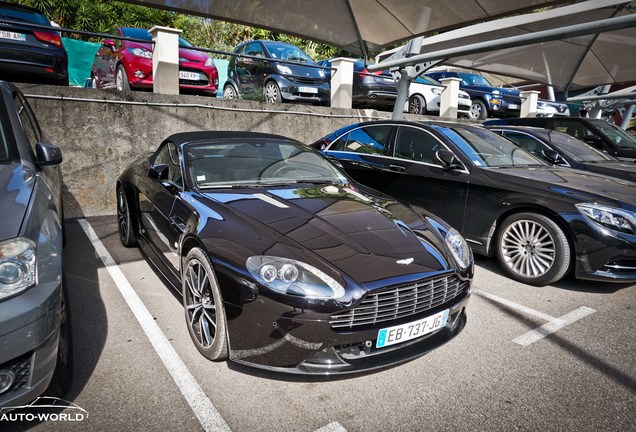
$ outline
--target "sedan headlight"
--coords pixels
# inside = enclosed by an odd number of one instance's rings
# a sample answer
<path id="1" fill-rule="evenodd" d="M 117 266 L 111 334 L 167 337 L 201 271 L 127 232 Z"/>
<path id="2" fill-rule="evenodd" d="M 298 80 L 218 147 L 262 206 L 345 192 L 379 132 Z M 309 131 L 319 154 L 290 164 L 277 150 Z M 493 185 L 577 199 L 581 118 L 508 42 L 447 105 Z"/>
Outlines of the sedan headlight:
<path id="1" fill-rule="evenodd" d="M 319 68 L 318 73 L 321 78 L 325 78 L 325 74 L 324 70 L 320 69 Z"/>
<path id="2" fill-rule="evenodd" d="M 285 65 L 283 65 L 277 64 L 276 67 L 279 72 L 283 74 L 291 75 L 292 73 L 292 72 L 291 68 Z"/>
<path id="3" fill-rule="evenodd" d="M 10 296 L 25 290 L 36 284 L 36 245 L 34 241 L 26 238 L 19 237 L 1 242 L 0 243 L 0 299 Z"/>
<path id="4" fill-rule="evenodd" d="M 208 58 L 205 63 L 206 68 L 207 67 L 210 67 L 215 66 L 215 63 L 213 58 L 209 57 Z"/>
<path id="5" fill-rule="evenodd" d="M 246 266 L 251 275 L 261 284 L 277 292 L 288 295 L 316 299 L 335 299 L 344 296 L 345 292 L 344 287 L 325 273 L 306 263 L 286 258 L 269 256 L 253 256 L 247 259 Z"/>
<path id="6" fill-rule="evenodd" d="M 152 52 L 146 49 L 142 48 L 129 48 L 128 51 L 133 55 L 145 58 L 152 59 Z"/>
<path id="7" fill-rule="evenodd" d="M 452 228 L 446 233 L 445 241 L 457 263 L 463 271 L 468 268 L 473 264 L 473 256 L 472 251 L 465 240 L 458 231 Z"/>
<path id="8" fill-rule="evenodd" d="M 579 211 L 594 222 L 604 227 L 609 228 L 614 230 L 631 234 L 636 234 L 636 214 L 626 210 L 605 206 L 594 203 L 580 203 L 575 205 Z"/>
<path id="9" fill-rule="evenodd" d="M 442 93 L 442 89 L 435 87 L 434 86 L 431 90 L 434 95 L 440 95 Z"/>

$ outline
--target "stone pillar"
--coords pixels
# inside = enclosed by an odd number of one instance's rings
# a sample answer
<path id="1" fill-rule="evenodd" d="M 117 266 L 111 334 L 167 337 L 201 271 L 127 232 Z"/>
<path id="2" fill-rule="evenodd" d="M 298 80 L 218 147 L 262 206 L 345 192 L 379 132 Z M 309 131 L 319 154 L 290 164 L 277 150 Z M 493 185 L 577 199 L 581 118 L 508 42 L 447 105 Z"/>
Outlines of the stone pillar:
<path id="1" fill-rule="evenodd" d="M 521 93 L 521 100 L 522 100 L 520 112 L 520 117 L 536 117 L 537 111 L 537 107 L 538 97 L 541 92 L 534 90 L 526 91 Z"/>
<path id="2" fill-rule="evenodd" d="M 345 108 L 350 109 L 352 106 L 352 94 L 353 80 L 354 60 L 349 58 L 336 58 L 331 61 L 331 67 L 338 70 L 331 70 L 331 107 L 340 108 Z"/>
<path id="3" fill-rule="evenodd" d="M 174 29 L 160 26 L 156 26 L 149 30 L 155 43 L 153 53 L 153 92 L 165 94 L 179 94 L 179 36 L 182 30 Z"/>
<path id="4" fill-rule="evenodd" d="M 444 86 L 445 88 L 440 96 L 440 117 L 457 119 L 457 115 L 459 94 L 459 87 L 461 80 L 458 78 L 451 77 L 441 79 L 440 81 Z"/>

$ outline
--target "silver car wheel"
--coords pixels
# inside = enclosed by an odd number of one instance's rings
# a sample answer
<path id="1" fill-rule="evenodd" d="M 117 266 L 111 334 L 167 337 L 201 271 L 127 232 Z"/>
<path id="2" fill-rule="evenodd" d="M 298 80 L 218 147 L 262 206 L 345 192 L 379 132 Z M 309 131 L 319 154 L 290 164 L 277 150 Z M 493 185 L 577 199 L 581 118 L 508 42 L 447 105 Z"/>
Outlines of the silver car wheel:
<path id="1" fill-rule="evenodd" d="M 185 297 L 186 314 L 191 331 L 201 348 L 210 348 L 212 345 L 216 336 L 217 328 L 217 319 L 216 306 L 210 285 L 210 279 L 205 269 L 200 261 L 196 258 L 189 261 L 186 271 L 185 278 L 187 286 Z"/>
<path id="2" fill-rule="evenodd" d="M 277 103 L 281 102 L 282 98 L 281 94 L 280 89 L 277 84 L 273 81 L 269 81 L 265 86 L 265 101 L 271 103 Z"/>
<path id="3" fill-rule="evenodd" d="M 556 258 L 556 247 L 554 239 L 548 230 L 541 224 L 532 220 L 522 219 L 513 223 L 503 232 L 500 246 L 502 255 L 506 266 L 515 273 L 528 278 L 535 278 L 546 274 L 552 267 Z"/>

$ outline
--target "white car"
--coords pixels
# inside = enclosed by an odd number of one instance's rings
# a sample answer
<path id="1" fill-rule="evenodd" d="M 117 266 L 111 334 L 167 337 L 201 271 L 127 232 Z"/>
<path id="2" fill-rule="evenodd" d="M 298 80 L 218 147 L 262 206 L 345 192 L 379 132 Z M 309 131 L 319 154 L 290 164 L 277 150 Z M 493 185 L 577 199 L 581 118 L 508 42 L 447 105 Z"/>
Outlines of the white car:
<path id="1" fill-rule="evenodd" d="M 423 76 L 419 76 L 410 84 L 409 91 L 409 99 L 405 106 L 404 111 L 414 114 L 420 114 L 424 115 L 429 114 L 439 114 L 440 110 L 440 96 L 445 87 L 430 77 Z M 468 117 L 470 112 L 472 102 L 469 94 L 464 91 L 460 90 L 458 102 L 458 117 Z"/>
<path id="2" fill-rule="evenodd" d="M 549 117 L 566 116 L 570 116 L 570 111 L 568 106 L 566 103 L 553 101 L 543 100 L 538 100 L 537 105 L 537 117 Z"/>

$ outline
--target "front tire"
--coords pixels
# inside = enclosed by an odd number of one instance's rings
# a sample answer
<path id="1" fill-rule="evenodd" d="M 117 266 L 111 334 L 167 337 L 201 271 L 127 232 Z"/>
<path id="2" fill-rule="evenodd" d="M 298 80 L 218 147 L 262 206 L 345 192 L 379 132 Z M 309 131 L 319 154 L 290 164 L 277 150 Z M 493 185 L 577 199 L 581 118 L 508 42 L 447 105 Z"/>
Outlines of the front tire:
<path id="1" fill-rule="evenodd" d="M 189 333 L 198 351 L 209 360 L 216 361 L 225 360 L 228 356 L 227 323 L 221 295 L 216 276 L 206 255 L 201 249 L 195 247 L 187 253 L 182 278 L 182 291 L 186 322 Z"/>
<path id="2" fill-rule="evenodd" d="M 223 98 L 232 100 L 233 99 L 238 99 L 238 93 L 233 86 L 234 85 L 228 84 L 224 89 L 223 94 Z"/>
<path id="3" fill-rule="evenodd" d="M 474 120 L 485 120 L 487 117 L 487 109 L 485 104 L 480 100 L 473 100 L 472 105 L 470 111 L 469 117 Z"/>
<path id="4" fill-rule="evenodd" d="M 116 87 L 118 91 L 127 92 L 131 90 L 127 74 L 124 67 L 120 64 L 117 68 L 116 73 Z"/>
<path id="5" fill-rule="evenodd" d="M 519 213 L 510 216 L 504 220 L 497 237 L 497 258 L 504 272 L 512 278 L 520 282 L 532 285 L 541 286 L 555 282 L 564 277 L 570 267 L 571 255 L 570 246 L 563 230 L 551 219 L 543 215 L 532 213 Z"/>
<path id="6" fill-rule="evenodd" d="M 119 239 L 124 247 L 134 247 L 137 243 L 134 229 L 129 200 L 123 186 L 117 188 L 117 208 Z"/>
<path id="7" fill-rule="evenodd" d="M 265 84 L 264 91 L 265 101 L 269 103 L 282 103 L 282 97 L 280 89 L 278 85 L 275 81 L 271 80 Z"/>
<path id="8" fill-rule="evenodd" d="M 409 98 L 409 102 L 408 109 L 409 113 L 423 115 L 427 114 L 426 102 L 424 98 L 420 95 L 415 94 Z"/>

